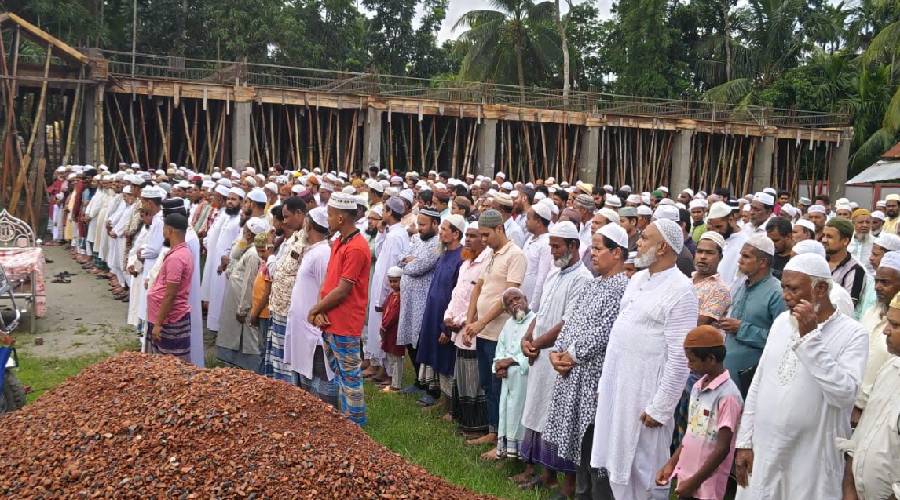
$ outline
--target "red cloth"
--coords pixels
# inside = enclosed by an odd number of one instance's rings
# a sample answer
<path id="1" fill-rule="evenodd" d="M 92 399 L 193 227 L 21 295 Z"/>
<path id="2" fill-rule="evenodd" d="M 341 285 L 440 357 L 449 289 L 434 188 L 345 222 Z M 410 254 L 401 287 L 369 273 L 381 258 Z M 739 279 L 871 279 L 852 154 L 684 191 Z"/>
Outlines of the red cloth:
<path id="1" fill-rule="evenodd" d="M 185 243 L 181 242 L 173 247 L 163 258 L 160 270 L 152 286 L 148 292 L 147 301 L 147 321 L 155 324 L 158 320 L 158 315 L 168 284 L 177 283 L 179 287 L 172 305 L 162 325 L 172 324 L 190 312 L 189 297 L 192 279 L 193 267 L 193 256 Z"/>
<path id="2" fill-rule="evenodd" d="M 405 346 L 396 344 L 400 310 L 400 292 L 391 292 L 386 299 L 383 305 L 382 320 L 381 328 L 380 332 L 381 336 L 381 349 L 387 353 L 402 357 L 405 353 Z"/>
<path id="3" fill-rule="evenodd" d="M 331 254 L 326 273 L 320 293 L 320 298 L 324 298 L 337 287 L 341 280 L 347 280 L 353 284 L 350 294 L 336 307 L 326 312 L 330 324 L 327 328 L 328 333 L 345 336 L 359 337 L 364 326 L 368 299 L 369 277 L 371 262 L 371 255 L 366 239 L 356 230 L 348 239 L 340 238 L 332 243 Z"/>

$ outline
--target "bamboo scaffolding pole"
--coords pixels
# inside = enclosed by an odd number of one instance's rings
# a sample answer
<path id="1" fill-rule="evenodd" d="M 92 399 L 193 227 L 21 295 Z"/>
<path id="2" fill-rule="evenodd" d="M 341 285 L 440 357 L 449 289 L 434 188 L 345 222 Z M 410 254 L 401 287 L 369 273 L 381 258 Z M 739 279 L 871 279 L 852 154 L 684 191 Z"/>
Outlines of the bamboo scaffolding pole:
<path id="1" fill-rule="evenodd" d="M 83 99 L 83 84 L 79 82 L 76 86 L 68 128 L 62 163 L 67 165 L 71 156 L 74 143 L 73 139 L 78 125 L 77 116 L 78 118 L 80 105 Z M 80 75 L 81 80 L 84 76 L 84 71 L 82 68 Z"/>
<path id="2" fill-rule="evenodd" d="M 112 99 L 115 105 L 117 111 L 117 115 L 122 126 L 124 136 L 125 136 L 126 147 L 128 148 L 130 155 L 129 161 L 132 163 L 140 161 L 139 160 L 136 147 L 136 142 L 133 136 L 129 136 L 129 129 L 126 125 L 124 119 L 118 99 L 116 95 L 111 95 Z M 73 123 L 78 123 L 73 120 Z"/>
<path id="3" fill-rule="evenodd" d="M 322 166 L 323 172 L 331 168 L 332 142 L 333 135 L 334 115 L 333 111 L 329 110 L 328 114 L 326 140 L 324 144 L 325 150 L 325 159 Z"/>
<path id="4" fill-rule="evenodd" d="M 293 126 L 294 139 L 296 146 L 293 169 L 296 170 L 301 170 L 302 152 L 302 148 L 300 126 L 300 115 L 296 106 L 291 108 L 294 117 Z"/>
<path id="5" fill-rule="evenodd" d="M 148 169 L 153 167 L 150 163 L 149 152 L 149 144 L 147 136 L 146 126 L 145 125 L 146 121 L 144 113 L 143 99 L 138 99 L 137 101 L 140 113 L 140 125 L 142 133 L 143 142 L 142 143 L 142 151 L 144 155 L 145 164 Z"/>
<path id="6" fill-rule="evenodd" d="M 187 103 L 179 107 L 179 109 L 182 117 L 183 129 L 189 162 L 193 169 L 198 165 L 188 122 L 187 112 Z"/>
<path id="7" fill-rule="evenodd" d="M 34 145 L 39 128 L 43 126 L 48 82 L 50 63 L 52 55 L 52 45 L 48 44 L 44 67 L 43 77 L 44 79 L 40 88 L 40 94 L 36 106 L 36 111 L 34 114 L 33 124 L 28 143 L 26 149 L 19 167 L 19 171 L 16 177 L 11 195 L 9 206 L 11 213 L 18 214 L 18 204 L 21 192 L 26 182 L 26 175 L 32 159 L 32 153 Z M 26 209 L 30 212 L 32 192 L 29 188 L 26 192 Z"/>
<path id="8" fill-rule="evenodd" d="M 459 125 L 460 118 L 454 118 L 454 132 L 452 144 L 452 149 L 450 163 L 450 170 L 451 176 L 457 177 L 457 161 L 458 147 Z"/>
<path id="9" fill-rule="evenodd" d="M 109 106 L 105 106 L 105 109 L 110 126 L 110 133 L 111 133 L 115 151 L 117 156 L 118 162 L 109 162 L 111 163 L 126 162 L 124 157 L 120 148 L 119 140 L 113 118 L 112 117 L 112 112 Z M 56 130 L 57 137 L 59 137 L 60 130 L 57 125 Z M 68 163 L 62 159 L 59 163 L 63 164 Z"/>
<path id="10" fill-rule="evenodd" d="M 15 74 L 9 79 L 10 74 L 6 59 L 6 51 L 3 37 L 0 35 L 0 62 L 2 62 L 2 71 L 4 78 L 4 82 L 0 87 L 3 91 L 3 100 L 6 105 L 4 137 L 4 151 L 2 175 L 0 179 L 0 198 L 8 201 L 10 193 L 13 173 L 16 166 L 16 162 L 19 158 L 18 144 L 16 140 L 16 114 L 14 93 L 15 85 Z M 13 48 L 14 60 L 18 59 L 17 49 Z"/>
<path id="11" fill-rule="evenodd" d="M 162 144 L 162 148 L 159 155 L 164 161 L 166 164 L 170 163 L 169 142 L 168 137 L 168 133 L 165 128 L 162 117 L 162 113 L 160 110 L 160 105 L 154 103 L 153 107 L 157 120 L 158 130 Z"/>
<path id="12" fill-rule="evenodd" d="M 278 142 L 276 142 L 274 117 L 275 113 L 274 105 L 270 105 L 268 114 L 269 122 L 269 137 L 271 144 L 271 156 L 268 160 L 268 165 L 259 165 L 260 168 L 265 167 L 269 168 L 276 163 L 281 161 L 278 155 Z"/>

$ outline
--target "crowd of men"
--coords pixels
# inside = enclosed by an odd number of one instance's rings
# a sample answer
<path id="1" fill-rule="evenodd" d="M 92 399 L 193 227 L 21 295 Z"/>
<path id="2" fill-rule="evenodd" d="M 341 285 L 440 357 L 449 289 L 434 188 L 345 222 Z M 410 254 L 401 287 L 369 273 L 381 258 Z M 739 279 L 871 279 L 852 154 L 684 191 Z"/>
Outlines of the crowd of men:
<path id="1" fill-rule="evenodd" d="M 526 470 L 510 479 L 524 488 L 549 487 L 560 497 L 636 499 L 668 497 L 722 499 L 733 482 L 739 498 L 897 498 L 900 494 L 900 295 L 900 196 L 893 194 L 870 209 L 822 195 L 809 199 L 769 188 L 741 198 L 725 190 L 670 193 L 664 185 L 651 192 L 546 179 L 514 183 L 504 175 L 451 177 L 446 172 L 392 174 L 374 167 L 363 173 L 218 168 L 209 176 L 172 165 L 156 172 L 123 164 L 114 173 L 104 166 L 61 166 L 51 187 L 50 231 L 88 272 L 109 280 L 112 296 L 129 303 L 127 322 L 135 326 L 145 351 L 171 355 L 204 366 L 204 329 L 215 335 L 215 358 L 310 391 L 362 426 L 367 420 L 362 380 L 411 396 L 422 407 L 439 411 L 474 445 L 494 445 L 482 458 L 523 461 Z M 403 386 L 407 356 L 415 383 Z"/>

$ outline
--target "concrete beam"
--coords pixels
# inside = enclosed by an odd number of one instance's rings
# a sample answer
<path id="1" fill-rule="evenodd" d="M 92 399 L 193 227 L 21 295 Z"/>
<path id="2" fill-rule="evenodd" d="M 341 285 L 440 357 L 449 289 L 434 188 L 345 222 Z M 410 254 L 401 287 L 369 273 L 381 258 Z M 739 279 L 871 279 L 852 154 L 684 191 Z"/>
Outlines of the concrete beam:
<path id="1" fill-rule="evenodd" d="M 752 178 L 752 183 L 751 185 L 753 192 L 758 192 L 765 188 L 770 186 L 771 181 L 775 148 L 775 137 L 768 136 L 760 139 L 760 141 L 754 156 Z M 739 196 L 743 193 L 735 193 L 734 196 Z"/>
<path id="2" fill-rule="evenodd" d="M 487 177 L 493 179 L 495 172 L 496 142 L 497 128 L 497 119 L 484 119 L 478 129 L 476 160 L 476 175 L 482 175 Z"/>
<path id="3" fill-rule="evenodd" d="M 234 102 L 231 106 L 231 117 L 232 121 L 231 138 L 231 161 L 234 168 L 240 169 L 251 160 L 250 142 L 252 102 Z M 262 171 L 266 171 L 272 165 L 260 165 Z"/>
<path id="4" fill-rule="evenodd" d="M 848 178 L 849 158 L 849 153 L 852 139 L 848 137 L 839 143 L 832 155 L 829 164 L 829 195 L 832 201 L 844 196 L 846 182 Z"/>
<path id="5" fill-rule="evenodd" d="M 362 169 L 365 173 L 370 166 L 375 166 L 380 168 L 380 162 L 381 158 L 380 153 L 381 141 L 382 119 L 383 111 L 372 108 L 367 108 L 363 133 Z"/>
<path id="6" fill-rule="evenodd" d="M 690 130 L 681 130 L 676 133 L 674 140 L 672 158 L 672 169 L 670 193 L 679 193 L 686 188 L 696 189 L 696 186 L 690 186 L 690 168 L 691 142 L 694 132 Z"/>
<path id="7" fill-rule="evenodd" d="M 600 127 L 585 127 L 580 131 L 581 135 L 581 143 L 577 161 L 578 173 L 578 180 L 595 185 L 598 181 L 599 137 Z M 573 182 L 576 180 L 569 180 Z"/>
<path id="8" fill-rule="evenodd" d="M 93 86 L 84 86 L 84 92 L 82 114 L 82 126 L 80 132 L 82 140 L 78 150 L 83 163 L 97 166 L 95 163 L 97 158 L 95 154 L 96 150 L 97 134 L 97 88 Z"/>

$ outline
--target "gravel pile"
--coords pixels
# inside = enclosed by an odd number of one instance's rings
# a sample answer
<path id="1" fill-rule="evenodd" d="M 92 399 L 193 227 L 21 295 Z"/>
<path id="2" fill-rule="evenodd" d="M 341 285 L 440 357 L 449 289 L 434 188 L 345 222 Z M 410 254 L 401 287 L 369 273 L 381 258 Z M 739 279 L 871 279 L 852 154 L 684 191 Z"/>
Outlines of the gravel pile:
<path id="1" fill-rule="evenodd" d="M 7 498 L 94 497 L 135 497 L 204 498 L 241 497 L 264 498 L 473 498 L 477 496 L 432 475 L 373 441 L 358 427 L 339 415 L 335 410 L 301 390 L 243 371 L 232 369 L 201 370 L 170 357 L 123 353 L 88 369 L 19 411 L 0 417 L 0 495 Z"/>

